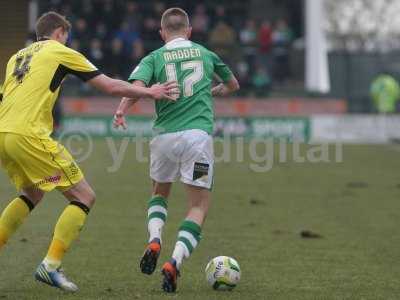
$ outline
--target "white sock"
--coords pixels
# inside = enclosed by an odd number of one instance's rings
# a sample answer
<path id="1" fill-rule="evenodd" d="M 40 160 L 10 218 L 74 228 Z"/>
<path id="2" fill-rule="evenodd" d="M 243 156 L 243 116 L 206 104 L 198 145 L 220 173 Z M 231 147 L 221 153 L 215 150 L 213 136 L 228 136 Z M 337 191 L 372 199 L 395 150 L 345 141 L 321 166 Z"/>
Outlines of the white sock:
<path id="1" fill-rule="evenodd" d="M 153 195 L 148 204 L 148 221 L 149 243 L 155 238 L 161 239 L 162 230 L 166 220 L 167 216 L 167 203 L 166 199 L 159 195 Z"/>
<path id="2" fill-rule="evenodd" d="M 160 240 L 160 244 L 162 239 L 161 237 L 164 224 L 164 221 L 158 218 L 152 218 L 154 219 L 150 219 L 148 223 L 149 241 L 150 243 L 153 239 L 157 238 Z"/>
<path id="3" fill-rule="evenodd" d="M 179 270 L 181 266 L 184 258 L 186 258 L 190 256 L 190 254 L 186 246 L 180 241 L 179 240 L 176 244 L 173 252 L 172 257 L 176 262 L 176 266 Z"/>

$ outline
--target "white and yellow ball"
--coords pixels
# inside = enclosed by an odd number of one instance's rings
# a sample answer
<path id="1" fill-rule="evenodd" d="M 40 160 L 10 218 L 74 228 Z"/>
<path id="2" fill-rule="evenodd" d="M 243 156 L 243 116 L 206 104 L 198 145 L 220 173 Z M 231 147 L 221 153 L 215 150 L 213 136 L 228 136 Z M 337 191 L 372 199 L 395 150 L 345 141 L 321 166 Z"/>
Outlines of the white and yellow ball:
<path id="1" fill-rule="evenodd" d="M 224 256 L 219 256 L 212 259 L 207 265 L 205 270 L 207 282 L 216 290 L 230 290 L 234 288 L 239 283 L 241 275 L 241 271 L 238 262 L 234 259 L 230 257 Z"/>

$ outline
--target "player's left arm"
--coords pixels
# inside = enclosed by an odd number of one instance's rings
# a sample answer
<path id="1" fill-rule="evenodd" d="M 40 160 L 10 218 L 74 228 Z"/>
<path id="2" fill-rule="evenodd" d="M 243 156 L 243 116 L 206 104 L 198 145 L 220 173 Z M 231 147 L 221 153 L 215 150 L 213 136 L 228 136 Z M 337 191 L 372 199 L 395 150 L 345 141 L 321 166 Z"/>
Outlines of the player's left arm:
<path id="1" fill-rule="evenodd" d="M 216 86 L 212 88 L 211 92 L 213 96 L 225 96 L 230 94 L 240 89 L 240 86 L 238 81 L 228 66 L 221 60 L 217 54 L 211 52 L 211 56 L 213 61 L 215 74 L 222 82 Z"/>
<path id="2" fill-rule="evenodd" d="M 214 87 L 213 87 L 211 91 L 213 96 L 226 96 L 233 93 L 241 88 L 238 81 L 234 75 L 232 74 L 231 78 L 226 82 L 219 83 L 219 84 Z"/>

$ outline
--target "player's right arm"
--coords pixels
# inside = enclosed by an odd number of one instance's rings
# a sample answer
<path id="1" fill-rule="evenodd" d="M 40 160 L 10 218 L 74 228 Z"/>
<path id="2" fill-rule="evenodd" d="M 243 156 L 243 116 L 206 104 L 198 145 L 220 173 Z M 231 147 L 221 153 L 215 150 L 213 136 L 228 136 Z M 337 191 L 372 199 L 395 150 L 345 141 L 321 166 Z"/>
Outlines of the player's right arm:
<path id="1" fill-rule="evenodd" d="M 50 87 L 54 90 L 58 88 L 62 80 L 66 74 L 73 74 L 101 91 L 114 96 L 127 97 L 131 98 L 144 97 L 156 99 L 165 99 L 174 100 L 173 93 L 177 86 L 177 82 L 169 82 L 162 84 L 155 84 L 149 88 L 133 86 L 127 82 L 121 80 L 113 79 L 103 74 L 80 53 L 72 49 L 64 46 L 57 51 L 57 58 L 59 61 L 59 66 L 56 72 L 57 74 Z"/>
<path id="2" fill-rule="evenodd" d="M 128 81 L 133 83 L 131 84 L 139 88 L 144 88 L 152 82 L 154 73 L 155 63 L 154 59 L 153 54 L 149 54 L 141 60 L 139 64 L 132 72 L 128 80 Z M 124 117 L 129 108 L 133 105 L 138 101 L 140 97 L 124 97 L 121 101 L 119 106 L 114 116 L 114 127 L 120 127 L 126 128 L 126 122 Z M 177 85 L 171 89 L 170 94 L 173 95 L 179 95 L 179 90 Z"/>
<path id="3" fill-rule="evenodd" d="M 221 82 L 217 86 L 213 87 L 211 91 L 213 96 L 226 96 L 240 89 L 240 86 L 238 81 L 232 72 L 229 68 L 215 53 L 211 52 L 211 56 L 213 61 L 215 74 Z"/>
<path id="4" fill-rule="evenodd" d="M 123 97 L 114 115 L 113 126 L 116 128 L 122 127 L 124 129 L 128 128 L 127 127 L 125 116 L 126 114 L 130 108 L 131 107 L 139 101 L 139 98 L 135 99 L 124 97 Z M 141 81 L 137 80 L 131 84 L 140 87 L 145 87 L 145 83 Z"/>

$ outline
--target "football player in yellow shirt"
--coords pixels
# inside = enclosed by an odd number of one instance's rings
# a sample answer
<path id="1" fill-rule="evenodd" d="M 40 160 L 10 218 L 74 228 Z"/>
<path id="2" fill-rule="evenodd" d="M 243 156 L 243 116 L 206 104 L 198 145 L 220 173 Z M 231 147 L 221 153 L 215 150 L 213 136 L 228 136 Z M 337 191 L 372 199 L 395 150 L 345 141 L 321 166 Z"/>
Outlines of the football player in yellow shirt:
<path id="1" fill-rule="evenodd" d="M 11 57 L 7 65 L 5 81 L 0 94 L 0 163 L 20 193 L 3 211 L 0 218 L 0 249 L 4 246 L 11 236 L 23 222 L 29 214 L 42 199 L 45 193 L 55 189 L 59 190 L 70 202 L 61 215 L 55 227 L 53 238 L 46 256 L 37 269 L 35 275 L 36 279 L 49 285 L 71 292 L 77 291 L 78 287 L 65 276 L 61 268 L 61 263 L 65 253 L 78 235 L 95 200 L 95 194 L 70 154 L 63 146 L 50 138 L 53 128 L 52 109 L 59 93 L 61 83 L 67 74 L 72 74 L 98 89 L 112 95 L 133 98 L 143 97 L 173 100 L 177 85 L 175 81 L 162 84 L 156 84 L 149 88 L 135 86 L 123 81 L 110 78 L 104 75 L 81 54 L 65 46 L 71 25 L 63 16 L 53 12 L 48 12 L 39 18 L 36 25 L 37 42 L 19 51 Z"/>

